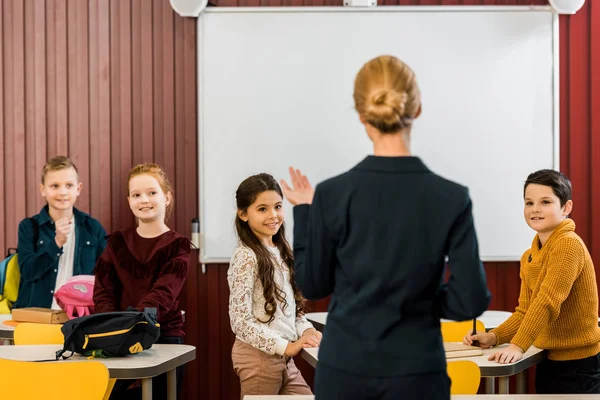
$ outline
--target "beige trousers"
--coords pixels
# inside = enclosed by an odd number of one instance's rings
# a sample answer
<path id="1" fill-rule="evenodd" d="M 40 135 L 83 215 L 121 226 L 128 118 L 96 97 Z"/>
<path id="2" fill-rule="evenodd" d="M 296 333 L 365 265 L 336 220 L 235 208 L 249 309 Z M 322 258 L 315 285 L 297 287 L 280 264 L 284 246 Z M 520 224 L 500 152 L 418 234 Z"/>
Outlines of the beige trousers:
<path id="1" fill-rule="evenodd" d="M 308 394 L 312 394 L 311 390 L 295 365 L 293 358 L 274 355 L 269 355 L 259 350 L 248 344 L 236 339 L 232 349 L 232 360 L 234 371 L 240 377 L 241 393 L 241 400 L 246 395 L 278 395 L 289 394 L 293 395 Z"/>

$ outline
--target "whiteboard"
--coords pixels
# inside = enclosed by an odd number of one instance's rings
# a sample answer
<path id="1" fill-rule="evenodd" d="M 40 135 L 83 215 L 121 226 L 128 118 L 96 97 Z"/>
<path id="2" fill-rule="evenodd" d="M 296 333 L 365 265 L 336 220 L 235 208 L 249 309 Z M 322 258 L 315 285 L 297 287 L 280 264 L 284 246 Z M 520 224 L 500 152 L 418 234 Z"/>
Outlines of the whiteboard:
<path id="1" fill-rule="evenodd" d="M 208 8 L 198 19 L 199 167 L 201 251 L 201 263 L 228 262 L 235 247 L 235 190 L 241 181 L 252 174 L 267 172 L 279 179 L 288 177 L 287 168 L 290 164 L 303 170 L 314 184 L 351 169 L 373 150 L 353 107 L 353 78 L 365 62 L 381 54 L 391 54 L 407 62 L 416 73 L 422 94 L 423 112 L 413 125 L 411 149 L 436 173 L 470 188 L 481 257 L 485 261 L 516 261 L 529 246 L 534 234 L 523 219 L 522 185 L 528 174 L 542 168 L 558 168 L 558 19 L 549 7 L 503 7 L 496 7 L 256 8 Z M 293 218 L 292 205 L 285 203 L 288 238 L 292 242 Z"/>

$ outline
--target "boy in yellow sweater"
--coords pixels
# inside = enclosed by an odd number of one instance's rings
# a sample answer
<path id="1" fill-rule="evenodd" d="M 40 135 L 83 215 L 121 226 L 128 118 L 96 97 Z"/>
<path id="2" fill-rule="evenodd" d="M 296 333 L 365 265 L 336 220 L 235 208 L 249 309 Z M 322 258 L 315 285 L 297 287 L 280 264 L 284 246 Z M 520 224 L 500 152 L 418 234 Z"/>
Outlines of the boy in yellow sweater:
<path id="1" fill-rule="evenodd" d="M 537 365 L 536 372 L 536 392 L 542 394 L 600 393 L 600 329 L 598 325 L 598 296 L 594 266 L 585 244 L 575 232 L 575 223 L 568 218 L 573 206 L 571 198 L 571 183 L 565 175 L 553 170 L 540 170 L 529 175 L 524 186 L 524 214 L 527 224 L 537 232 L 531 247 L 523 255 L 520 262 L 521 289 L 517 308 L 510 318 L 501 325 L 488 333 L 478 331 L 475 335 L 468 334 L 464 339 L 464 344 L 471 344 L 476 339 L 483 348 L 511 342 L 509 346 L 491 355 L 489 359 L 504 364 L 518 361 L 531 345 L 547 350 L 548 359 Z"/>

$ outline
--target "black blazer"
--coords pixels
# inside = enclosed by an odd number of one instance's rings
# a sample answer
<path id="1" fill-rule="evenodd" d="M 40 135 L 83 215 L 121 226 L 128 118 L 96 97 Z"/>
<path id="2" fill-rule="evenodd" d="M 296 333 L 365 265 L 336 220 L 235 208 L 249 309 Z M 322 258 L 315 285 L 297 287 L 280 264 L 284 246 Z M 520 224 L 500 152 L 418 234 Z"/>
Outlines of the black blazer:
<path id="1" fill-rule="evenodd" d="M 305 297 L 314 300 L 333 294 L 319 355 L 319 362 L 338 369 L 365 376 L 394 376 L 442 371 L 446 365 L 440 330 L 440 318 L 463 320 L 475 318 L 487 310 L 491 297 L 487 288 L 485 274 L 479 255 L 468 190 L 431 172 L 418 157 L 381 157 L 369 156 L 350 171 L 319 184 L 316 188 L 312 205 L 302 205 L 294 207 L 294 248 L 296 281 Z M 451 273 L 448 283 L 443 282 L 446 256 Z"/>

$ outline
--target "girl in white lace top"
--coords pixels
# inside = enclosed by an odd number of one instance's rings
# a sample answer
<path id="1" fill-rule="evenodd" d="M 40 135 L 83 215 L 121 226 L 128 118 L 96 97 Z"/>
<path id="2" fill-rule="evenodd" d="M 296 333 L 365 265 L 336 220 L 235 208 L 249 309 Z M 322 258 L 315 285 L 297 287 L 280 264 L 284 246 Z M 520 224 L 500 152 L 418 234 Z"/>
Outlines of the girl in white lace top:
<path id="1" fill-rule="evenodd" d="M 233 368 L 240 378 L 242 396 L 252 394 L 274 395 L 281 394 L 311 394 L 310 389 L 295 366 L 293 359 L 303 348 L 320 346 L 321 335 L 304 316 L 303 309 L 304 300 L 294 280 L 292 251 L 285 237 L 285 233 L 282 191 L 275 179 L 269 174 L 258 174 L 248 178 L 241 183 L 236 193 L 237 215 L 235 224 L 239 242 L 233 254 L 228 272 L 228 281 L 230 290 L 229 311 L 231 325 L 236 338 L 232 352 Z"/>

